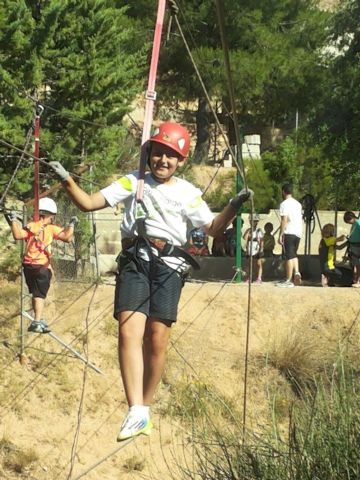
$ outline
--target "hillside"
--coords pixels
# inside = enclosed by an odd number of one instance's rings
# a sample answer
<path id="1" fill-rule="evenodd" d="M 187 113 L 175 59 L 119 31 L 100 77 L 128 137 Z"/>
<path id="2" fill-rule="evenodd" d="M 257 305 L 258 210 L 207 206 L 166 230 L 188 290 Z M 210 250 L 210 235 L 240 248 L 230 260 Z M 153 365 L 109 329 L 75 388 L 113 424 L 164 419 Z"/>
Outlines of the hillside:
<path id="1" fill-rule="evenodd" d="M 88 368 L 84 377 L 84 364 L 70 355 L 48 336 L 32 335 L 26 338 L 26 361 L 22 366 L 16 356 L 18 286 L 3 282 L 1 312 L 1 390 L 0 477 L 6 479 L 62 480 L 69 478 L 76 479 L 80 473 L 118 448 L 115 438 L 126 409 L 117 363 L 116 323 L 112 318 L 113 285 L 94 286 L 66 283 L 54 283 L 49 299 L 48 318 L 55 332 L 84 354 L 88 320 L 88 352 L 90 360 L 103 371 L 103 376 Z M 148 478 L 159 480 L 181 477 L 179 468 L 191 453 L 191 428 L 186 420 L 186 411 L 196 406 L 200 394 L 242 412 L 244 361 L 248 288 L 245 284 L 201 283 L 187 283 L 184 289 L 180 307 L 180 318 L 173 331 L 166 372 L 153 409 L 155 428 L 150 438 L 142 437 L 112 455 L 84 477 L 90 480 L 141 479 Z M 276 397 L 277 409 L 286 421 L 288 405 L 296 399 L 290 384 L 282 374 L 287 363 L 298 368 L 316 369 L 326 353 L 328 361 L 334 363 L 330 356 L 337 349 L 339 340 L 351 334 L 354 345 L 358 345 L 359 292 L 354 289 L 302 287 L 285 292 L 266 282 L 260 287 L 252 289 L 247 427 L 257 432 L 270 421 L 270 405 Z M 72 446 L 77 432 L 78 436 L 73 455 L 73 475 L 69 476 Z M 84 396 L 83 405 L 80 409 L 82 392 Z"/>

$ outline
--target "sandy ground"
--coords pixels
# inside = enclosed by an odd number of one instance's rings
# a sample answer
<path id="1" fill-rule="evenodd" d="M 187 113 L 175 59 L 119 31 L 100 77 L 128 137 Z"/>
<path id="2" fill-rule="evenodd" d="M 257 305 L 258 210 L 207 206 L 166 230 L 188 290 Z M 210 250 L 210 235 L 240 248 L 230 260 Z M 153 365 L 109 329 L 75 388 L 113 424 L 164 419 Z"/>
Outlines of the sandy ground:
<path id="1" fill-rule="evenodd" d="M 117 355 L 116 322 L 112 318 L 113 285 L 93 286 L 65 283 L 52 286 L 47 312 L 54 332 L 69 342 L 83 354 L 87 330 L 89 359 L 105 373 L 101 375 L 89 368 L 84 372 L 84 364 L 67 353 L 50 336 L 32 335 L 26 337 L 27 364 L 21 365 L 15 355 L 18 350 L 16 338 L 8 339 L 9 325 L 17 327 L 19 316 L 7 317 L 8 306 L 2 304 L 0 337 L 9 341 L 0 345 L 1 377 L 0 399 L 1 403 L 0 451 L 2 462 L 1 479 L 23 478 L 41 480 L 75 479 L 99 460 L 103 460 L 96 468 L 81 478 L 106 480 L 125 479 L 181 479 L 178 466 L 187 456 L 183 451 L 188 432 L 178 416 L 170 415 L 169 407 L 178 385 L 185 381 L 210 385 L 241 410 L 244 390 L 244 359 L 247 327 L 248 289 L 247 284 L 203 283 L 189 283 L 185 285 L 180 305 L 179 320 L 173 329 L 166 370 L 152 410 L 155 427 L 151 437 L 142 437 L 122 448 L 115 441 L 118 428 L 126 411 L 126 405 L 118 370 Z M 277 369 L 269 367 L 268 353 L 279 339 L 286 339 L 290 331 L 295 331 L 320 344 L 326 338 L 334 342 L 349 330 L 357 341 L 359 332 L 353 328 L 359 319 L 360 291 L 348 288 L 298 287 L 284 291 L 271 283 L 251 287 L 247 428 L 256 430 L 269 419 L 269 389 L 288 388 Z M 20 473 L 16 473 L 13 466 L 6 465 L 5 457 L 10 453 L 3 448 L 5 442 L 12 445 L 15 456 L 32 448 L 38 458 Z M 70 476 L 72 449 L 74 453 L 72 475 Z"/>

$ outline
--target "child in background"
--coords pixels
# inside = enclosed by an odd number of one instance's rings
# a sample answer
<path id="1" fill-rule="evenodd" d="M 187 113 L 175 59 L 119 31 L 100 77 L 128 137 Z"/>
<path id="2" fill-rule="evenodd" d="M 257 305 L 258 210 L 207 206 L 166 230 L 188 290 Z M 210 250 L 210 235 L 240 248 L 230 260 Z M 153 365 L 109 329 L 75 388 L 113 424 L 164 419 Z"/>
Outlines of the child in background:
<path id="1" fill-rule="evenodd" d="M 246 251 L 249 258 L 249 263 L 251 258 L 253 262 L 253 273 L 255 270 L 255 266 L 257 267 L 256 284 L 262 284 L 263 258 L 264 255 L 263 250 L 263 242 L 264 234 L 261 228 L 258 227 L 258 223 L 260 219 L 258 215 L 254 213 L 253 218 L 253 225 L 244 232 L 243 238 L 246 242 Z M 249 222 L 251 222 L 251 217 L 249 214 Z M 251 240 L 251 231 L 252 233 L 252 243 Z M 248 281 L 251 281 L 250 277 Z"/>
<path id="2" fill-rule="evenodd" d="M 23 228 L 18 224 L 15 212 L 10 215 L 10 225 L 13 236 L 15 240 L 25 240 L 26 244 L 23 260 L 23 270 L 27 286 L 32 296 L 32 304 L 34 312 L 34 319 L 29 326 L 28 331 L 38 333 L 49 333 L 50 329 L 47 324 L 42 318 L 44 304 L 50 285 L 52 275 L 52 271 L 50 262 L 51 254 L 51 245 L 54 240 L 60 240 L 67 243 L 71 241 L 74 231 L 74 227 L 78 221 L 77 217 L 72 217 L 67 229 L 54 224 L 57 211 L 57 206 L 53 199 L 47 198 L 41 198 L 39 202 L 39 221 L 34 221 L 29 223 Z"/>
<path id="3" fill-rule="evenodd" d="M 343 248 L 344 245 L 338 247 L 336 246 L 337 242 L 345 241 L 347 236 L 343 235 L 336 238 L 335 235 L 335 226 L 332 224 L 326 224 L 322 229 L 322 238 L 319 245 L 319 257 L 321 265 L 321 283 L 323 287 L 340 283 L 343 275 L 342 271 L 335 266 L 334 261 L 334 252 L 336 248 Z"/>
<path id="4" fill-rule="evenodd" d="M 202 228 L 195 228 L 191 230 L 189 240 L 189 245 L 187 249 L 188 253 L 195 256 L 209 256 L 210 254 L 208 247 L 208 237 Z"/>
<path id="5" fill-rule="evenodd" d="M 264 258 L 268 258 L 273 256 L 273 252 L 275 245 L 275 238 L 272 234 L 273 228 L 273 224 L 269 222 L 267 222 L 264 227 L 265 233 L 264 232 L 263 242 L 263 246 Z"/>

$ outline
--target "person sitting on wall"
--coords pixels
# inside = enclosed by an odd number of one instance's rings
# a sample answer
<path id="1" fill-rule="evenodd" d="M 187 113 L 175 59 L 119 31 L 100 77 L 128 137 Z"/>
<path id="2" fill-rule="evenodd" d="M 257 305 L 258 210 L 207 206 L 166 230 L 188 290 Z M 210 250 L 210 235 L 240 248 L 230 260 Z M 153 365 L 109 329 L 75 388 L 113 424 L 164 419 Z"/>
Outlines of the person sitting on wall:
<path id="1" fill-rule="evenodd" d="M 336 266 L 334 262 L 335 253 L 335 249 L 340 249 L 345 247 L 347 243 L 337 246 L 337 243 L 346 240 L 346 236 L 342 235 L 338 237 L 335 237 L 335 226 L 332 224 L 325 224 L 322 229 L 322 238 L 319 245 L 319 257 L 321 268 L 321 283 L 323 287 L 330 286 L 351 286 L 351 274 L 350 270 L 343 267 Z"/>
<path id="2" fill-rule="evenodd" d="M 263 239 L 263 250 L 264 256 L 265 258 L 269 258 L 273 257 L 273 251 L 275 247 L 275 238 L 273 234 L 272 235 L 273 228 L 274 228 L 272 223 L 271 222 L 267 222 L 264 226 L 264 231 L 265 231 Z"/>
<path id="3" fill-rule="evenodd" d="M 226 249 L 226 231 L 224 231 L 219 234 L 213 238 L 212 251 L 212 256 L 220 257 L 224 257 L 227 256 Z"/>
<path id="4" fill-rule="evenodd" d="M 188 253 L 195 256 L 209 256 L 210 254 L 208 247 L 208 237 L 202 228 L 195 228 L 191 230 L 189 240 L 189 245 L 187 249 Z"/>
<path id="5" fill-rule="evenodd" d="M 249 221 L 251 226 L 244 232 L 243 238 L 246 242 L 246 252 L 249 258 L 249 262 L 252 261 L 253 263 L 253 272 L 255 271 L 255 267 L 257 267 L 256 284 L 261 284 L 262 280 L 263 262 L 264 262 L 263 255 L 263 237 L 264 235 L 262 229 L 258 225 L 260 218 L 255 212 L 252 218 L 249 214 Z M 249 277 L 249 281 L 251 281 L 250 276 Z M 250 264 L 249 266 L 249 272 L 250 270 Z"/>

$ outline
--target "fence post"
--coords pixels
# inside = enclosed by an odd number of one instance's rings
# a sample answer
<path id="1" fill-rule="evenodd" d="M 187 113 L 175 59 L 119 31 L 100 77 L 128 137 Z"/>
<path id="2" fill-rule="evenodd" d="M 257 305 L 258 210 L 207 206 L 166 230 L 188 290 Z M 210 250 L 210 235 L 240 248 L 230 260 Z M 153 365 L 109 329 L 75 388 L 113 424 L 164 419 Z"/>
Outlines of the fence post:
<path id="1" fill-rule="evenodd" d="M 22 356 L 25 350 L 24 329 L 25 324 L 23 312 L 25 309 L 24 301 L 25 295 L 25 279 L 23 269 L 21 264 L 21 304 L 20 327 L 20 355 Z M 23 227 L 25 227 L 27 223 L 27 209 L 25 205 L 23 207 Z M 24 241 L 22 241 L 21 246 L 21 261 L 24 254 Z"/>
<path id="2" fill-rule="evenodd" d="M 100 277 L 99 258 L 98 250 L 97 245 L 97 233 L 95 217 L 94 212 L 91 212 L 91 220 L 93 233 L 94 243 L 95 257 L 96 273 L 96 277 L 99 278 Z M 94 166 L 90 165 L 90 177 L 92 181 L 93 179 L 93 167 Z M 90 192 L 92 195 L 92 190 L 93 184 L 91 180 L 90 187 Z"/>

